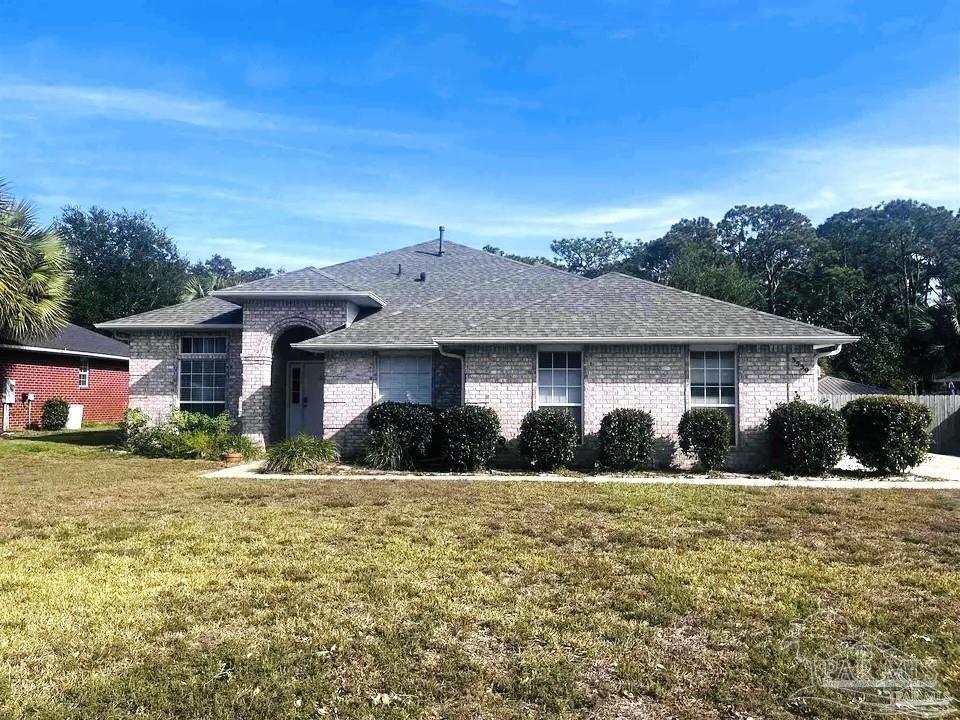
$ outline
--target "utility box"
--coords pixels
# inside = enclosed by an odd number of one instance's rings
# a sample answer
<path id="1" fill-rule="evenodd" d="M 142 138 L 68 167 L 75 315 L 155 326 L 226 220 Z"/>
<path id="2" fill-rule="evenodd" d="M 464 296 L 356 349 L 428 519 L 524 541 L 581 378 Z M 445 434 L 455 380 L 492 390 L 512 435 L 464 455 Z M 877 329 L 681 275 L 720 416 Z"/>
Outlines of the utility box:
<path id="1" fill-rule="evenodd" d="M 14 404 L 16 401 L 16 381 L 11 378 L 3 378 L 2 397 L 0 400 L 4 404 Z"/>
<path id="2" fill-rule="evenodd" d="M 65 429 L 76 430 L 80 429 L 82 425 L 83 411 L 85 407 L 81 404 L 70 404 L 68 407 L 68 418 L 66 424 Z"/>

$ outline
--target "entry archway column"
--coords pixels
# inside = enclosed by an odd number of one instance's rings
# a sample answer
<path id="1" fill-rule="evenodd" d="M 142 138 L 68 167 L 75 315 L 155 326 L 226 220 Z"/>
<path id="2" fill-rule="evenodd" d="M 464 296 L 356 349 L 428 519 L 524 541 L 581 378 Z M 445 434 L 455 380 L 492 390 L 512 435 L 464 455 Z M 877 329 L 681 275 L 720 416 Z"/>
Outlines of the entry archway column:
<path id="1" fill-rule="evenodd" d="M 241 360 L 243 380 L 240 407 L 242 433 L 261 447 L 265 446 L 269 430 L 271 385 L 271 357 L 267 355 L 242 355 Z"/>

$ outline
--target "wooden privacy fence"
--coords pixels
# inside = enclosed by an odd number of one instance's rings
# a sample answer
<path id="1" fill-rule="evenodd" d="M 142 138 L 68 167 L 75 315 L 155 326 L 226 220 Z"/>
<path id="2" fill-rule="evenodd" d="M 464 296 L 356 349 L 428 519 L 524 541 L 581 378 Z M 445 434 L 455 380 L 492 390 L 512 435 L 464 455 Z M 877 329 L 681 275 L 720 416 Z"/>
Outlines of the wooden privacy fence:
<path id="1" fill-rule="evenodd" d="M 898 397 L 924 405 L 930 408 L 933 418 L 933 440 L 931 451 L 937 453 L 960 455 L 960 395 L 905 395 Z M 852 394 L 848 395 L 829 395 L 821 398 L 834 409 L 840 409 L 849 401 L 865 396 Z"/>

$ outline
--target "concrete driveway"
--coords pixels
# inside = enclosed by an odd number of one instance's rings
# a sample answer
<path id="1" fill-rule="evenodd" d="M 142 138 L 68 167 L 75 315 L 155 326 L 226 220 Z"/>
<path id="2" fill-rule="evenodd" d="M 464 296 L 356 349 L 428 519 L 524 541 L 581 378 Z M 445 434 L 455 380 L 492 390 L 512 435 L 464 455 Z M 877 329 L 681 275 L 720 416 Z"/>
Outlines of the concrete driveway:
<path id="1" fill-rule="evenodd" d="M 960 457 L 951 455 L 934 454 L 930 454 L 926 461 L 909 472 L 913 476 L 946 480 L 960 481 Z"/>

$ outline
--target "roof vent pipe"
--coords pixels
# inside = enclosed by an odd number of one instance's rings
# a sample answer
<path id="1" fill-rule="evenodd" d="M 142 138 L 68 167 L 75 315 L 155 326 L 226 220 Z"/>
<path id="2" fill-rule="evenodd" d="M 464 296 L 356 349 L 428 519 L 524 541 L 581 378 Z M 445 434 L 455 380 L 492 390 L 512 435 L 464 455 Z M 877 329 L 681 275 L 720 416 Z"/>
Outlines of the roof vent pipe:
<path id="1" fill-rule="evenodd" d="M 426 272 L 420 272 L 418 280 L 421 282 L 425 282 L 426 280 Z"/>
<path id="2" fill-rule="evenodd" d="M 439 228 L 439 248 L 438 255 L 441 256 L 443 255 L 443 238 L 445 227 L 441 225 Z"/>
<path id="3" fill-rule="evenodd" d="M 397 274 L 398 276 L 402 274 L 402 264 L 398 263 L 398 267 Z"/>

